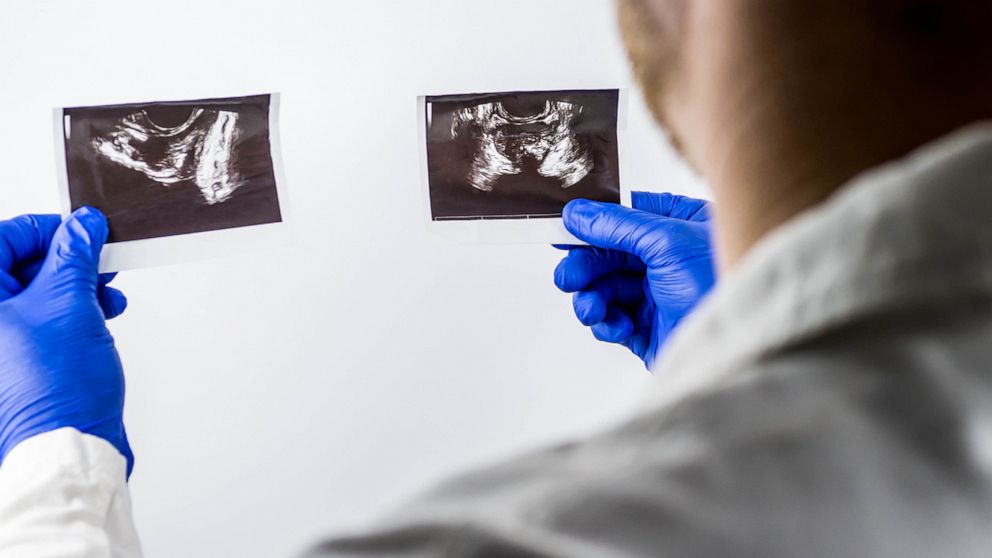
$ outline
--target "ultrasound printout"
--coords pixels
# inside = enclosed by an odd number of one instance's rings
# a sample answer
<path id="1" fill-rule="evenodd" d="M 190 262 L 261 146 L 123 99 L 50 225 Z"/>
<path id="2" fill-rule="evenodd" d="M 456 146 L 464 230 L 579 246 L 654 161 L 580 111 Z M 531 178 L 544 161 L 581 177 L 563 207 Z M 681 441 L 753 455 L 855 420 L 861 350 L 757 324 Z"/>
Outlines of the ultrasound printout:
<path id="1" fill-rule="evenodd" d="M 66 170 L 71 209 L 89 205 L 101 210 L 109 219 L 111 243 L 280 222 L 282 218 L 270 148 L 269 114 L 271 95 L 247 97 L 72 108 L 63 109 Z"/>
<path id="2" fill-rule="evenodd" d="M 432 96 L 426 98 L 427 158 L 432 220 L 524 219 L 560 217 L 565 203 L 578 198 L 620 203 L 620 195 L 617 129 L 619 92 L 615 90 L 595 91 L 554 91 Z"/>

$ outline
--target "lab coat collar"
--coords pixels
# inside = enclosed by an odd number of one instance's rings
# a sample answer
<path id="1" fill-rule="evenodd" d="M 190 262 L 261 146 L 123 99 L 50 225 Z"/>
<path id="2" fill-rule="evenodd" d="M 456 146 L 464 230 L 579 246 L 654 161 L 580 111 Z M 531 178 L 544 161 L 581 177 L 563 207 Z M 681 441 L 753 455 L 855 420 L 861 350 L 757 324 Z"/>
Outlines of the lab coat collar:
<path id="1" fill-rule="evenodd" d="M 682 324 L 671 339 L 655 370 L 661 389 L 652 395 L 652 405 L 658 404 L 657 396 L 673 400 L 732 380 L 742 366 L 773 353 L 878 314 L 930 305 L 965 295 L 992 296 L 992 122 L 970 126 L 899 160 L 856 177 L 826 202 L 786 223 L 763 239 Z"/>

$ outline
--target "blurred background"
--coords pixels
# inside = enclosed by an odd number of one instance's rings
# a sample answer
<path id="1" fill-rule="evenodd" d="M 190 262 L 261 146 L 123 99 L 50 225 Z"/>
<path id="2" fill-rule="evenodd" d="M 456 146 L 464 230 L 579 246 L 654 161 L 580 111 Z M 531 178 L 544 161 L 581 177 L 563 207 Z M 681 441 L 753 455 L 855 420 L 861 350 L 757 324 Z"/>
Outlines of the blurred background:
<path id="1" fill-rule="evenodd" d="M 0 24 L 0 216 L 59 211 L 53 150 L 52 107 L 281 92 L 283 161 L 297 242 L 278 250 L 121 274 L 116 283 L 131 299 L 128 313 L 112 323 L 128 378 L 126 421 L 137 464 L 130 483 L 138 525 L 148 556 L 274 556 L 300 550 L 319 536 L 362 526 L 449 474 L 599 428 L 617 419 L 651 379 L 638 360 L 621 348 L 599 344 L 572 316 L 570 298 L 554 289 L 551 273 L 562 254 L 546 245 L 459 245 L 433 236 L 426 231 L 417 128 L 416 95 L 479 91 L 613 87 L 632 88 L 620 159 L 625 188 L 708 195 L 665 145 L 634 88 L 616 28 L 612 0 L 248 1 L 136 1 L 8 0 Z"/>

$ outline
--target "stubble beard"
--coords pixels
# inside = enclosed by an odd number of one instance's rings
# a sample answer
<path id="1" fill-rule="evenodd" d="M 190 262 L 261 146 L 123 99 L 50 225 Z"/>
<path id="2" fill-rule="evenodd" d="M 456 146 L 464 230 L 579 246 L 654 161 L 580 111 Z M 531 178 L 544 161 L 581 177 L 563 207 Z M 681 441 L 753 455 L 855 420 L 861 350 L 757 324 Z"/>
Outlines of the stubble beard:
<path id="1" fill-rule="evenodd" d="M 688 161 L 687 155 L 682 137 L 669 115 L 665 105 L 667 90 L 666 85 L 671 79 L 676 68 L 677 56 L 674 46 L 675 37 L 666 37 L 650 8 L 646 5 L 645 0 L 617 0 L 621 33 L 635 77 L 640 87 L 647 106 L 674 149 L 684 159 Z"/>

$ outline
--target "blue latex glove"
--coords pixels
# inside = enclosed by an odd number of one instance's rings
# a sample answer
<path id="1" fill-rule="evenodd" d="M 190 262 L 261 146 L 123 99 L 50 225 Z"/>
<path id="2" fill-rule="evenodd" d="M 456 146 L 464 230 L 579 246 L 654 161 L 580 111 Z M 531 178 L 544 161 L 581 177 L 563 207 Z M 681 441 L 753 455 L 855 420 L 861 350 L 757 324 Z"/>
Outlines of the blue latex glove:
<path id="1" fill-rule="evenodd" d="M 578 319 L 591 329 L 597 340 L 625 345 L 651 368 L 659 351 L 673 329 L 695 306 L 714 284 L 715 276 L 707 202 L 676 195 L 633 192 L 632 208 L 578 199 L 566 205 L 563 216 L 566 229 L 591 247 L 572 247 L 555 271 L 555 282 L 558 288 L 573 295 L 573 306 Z"/>
<path id="2" fill-rule="evenodd" d="M 54 215 L 24 216 L 0 223 L 0 463 L 19 442 L 33 436 L 64 427 L 71 427 L 107 440 L 126 457 L 129 476 L 133 466 L 133 458 L 123 426 L 124 379 L 120 360 L 105 322 L 123 312 L 126 306 L 125 295 L 107 285 L 113 275 L 98 275 L 97 266 L 100 252 L 109 232 L 105 218 L 97 210 L 82 208 L 63 223 Z"/>

